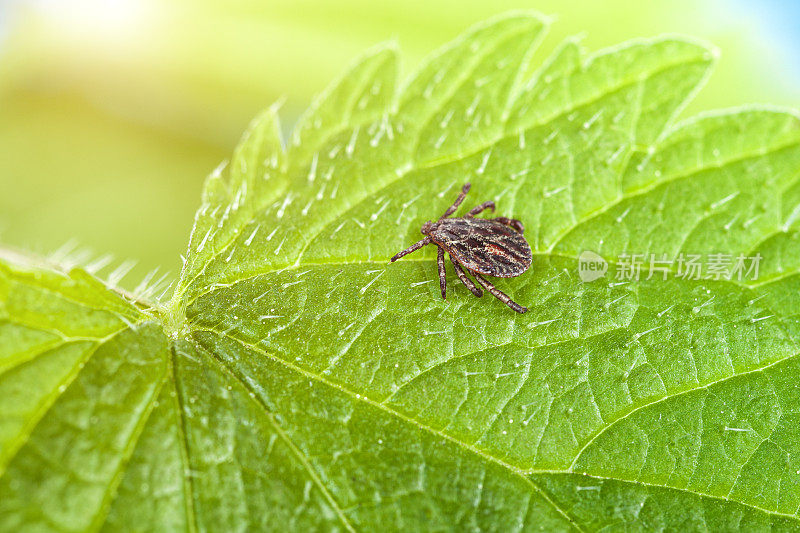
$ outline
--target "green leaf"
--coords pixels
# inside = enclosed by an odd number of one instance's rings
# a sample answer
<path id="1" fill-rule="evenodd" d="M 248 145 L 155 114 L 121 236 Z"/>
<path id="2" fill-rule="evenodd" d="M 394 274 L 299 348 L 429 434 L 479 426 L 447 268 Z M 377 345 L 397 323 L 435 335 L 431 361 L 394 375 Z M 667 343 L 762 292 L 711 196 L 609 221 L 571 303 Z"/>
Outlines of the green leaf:
<path id="1" fill-rule="evenodd" d="M 179 283 L 170 303 L 147 306 L 110 289 L 80 269 L 63 272 L 4 259 L 0 267 L 0 529 L 54 529 L 497 530 L 784 530 L 800 528 L 800 361 L 797 357 L 800 331 L 800 121 L 795 113 L 767 108 L 736 109 L 677 122 L 676 116 L 709 74 L 715 54 L 703 45 L 675 37 L 638 41 L 588 55 L 573 40 L 540 65 L 531 61 L 547 22 L 532 13 L 513 13 L 478 26 L 435 54 L 405 83 L 397 84 L 397 54 L 393 46 L 371 50 L 312 105 L 284 150 L 275 107 L 255 119 L 229 164 L 208 178 Z M 477 300 L 449 273 L 448 300 L 440 299 L 432 246 L 389 266 L 387 258 L 420 238 L 419 225 L 443 212 L 465 181 L 474 183 L 467 203 L 495 200 L 500 215 L 521 218 L 535 257 L 529 272 L 496 284 L 531 311 L 519 316 L 488 295 Z M 626 253 L 762 255 L 759 279 L 689 279 L 676 271 L 637 281 L 579 281 L 578 256 L 589 249 L 613 261 Z"/>

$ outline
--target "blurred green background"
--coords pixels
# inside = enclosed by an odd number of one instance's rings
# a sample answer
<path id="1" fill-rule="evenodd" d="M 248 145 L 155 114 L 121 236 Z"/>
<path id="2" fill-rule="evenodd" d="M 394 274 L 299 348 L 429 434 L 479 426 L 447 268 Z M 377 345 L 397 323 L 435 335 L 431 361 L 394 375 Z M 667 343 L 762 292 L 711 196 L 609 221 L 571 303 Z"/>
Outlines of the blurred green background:
<path id="1" fill-rule="evenodd" d="M 286 98 L 281 112 L 286 132 L 312 98 L 358 54 L 376 43 L 392 39 L 400 44 L 407 74 L 426 53 L 457 35 L 472 23 L 512 8 L 533 8 L 556 18 L 541 57 L 567 35 L 582 34 L 587 48 L 596 49 L 631 38 L 670 33 L 688 34 L 710 41 L 721 49 L 721 59 L 709 83 L 684 113 L 756 102 L 798 107 L 800 82 L 798 31 L 800 3 L 775 1 L 754 3 L 726 1 L 538 1 L 484 0 L 383 2 L 372 0 L 311 0 L 210 2 L 202 0 L 0 0 L 0 244 L 46 255 L 70 240 L 96 251 L 139 262 L 122 286 L 132 287 L 152 267 L 178 272 L 204 176 L 228 155 L 252 116 L 275 100 Z"/>

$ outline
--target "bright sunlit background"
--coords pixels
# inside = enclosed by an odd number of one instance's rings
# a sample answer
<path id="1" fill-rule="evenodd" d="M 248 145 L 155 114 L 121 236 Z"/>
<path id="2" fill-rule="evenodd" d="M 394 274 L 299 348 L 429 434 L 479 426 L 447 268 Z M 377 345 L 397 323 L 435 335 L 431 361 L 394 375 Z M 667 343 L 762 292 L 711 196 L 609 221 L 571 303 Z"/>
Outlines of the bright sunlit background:
<path id="1" fill-rule="evenodd" d="M 755 102 L 800 107 L 800 3 L 791 0 L 758 2 L 712 0 L 639 2 L 471 0 L 448 1 L 304 0 L 212 2 L 205 0 L 0 0 L 0 244 L 46 254 L 68 242 L 139 262 L 124 284 L 130 287 L 154 266 L 177 273 L 204 176 L 227 156 L 252 116 L 279 98 L 286 99 L 281 112 L 286 132 L 316 93 L 364 49 L 392 38 L 400 44 L 407 73 L 424 55 L 475 22 L 511 8 L 532 7 L 557 19 L 541 53 L 549 52 L 565 36 L 582 33 L 586 47 L 593 50 L 635 37 L 677 32 L 702 38 L 719 46 L 722 55 L 712 79 L 685 113 Z"/>

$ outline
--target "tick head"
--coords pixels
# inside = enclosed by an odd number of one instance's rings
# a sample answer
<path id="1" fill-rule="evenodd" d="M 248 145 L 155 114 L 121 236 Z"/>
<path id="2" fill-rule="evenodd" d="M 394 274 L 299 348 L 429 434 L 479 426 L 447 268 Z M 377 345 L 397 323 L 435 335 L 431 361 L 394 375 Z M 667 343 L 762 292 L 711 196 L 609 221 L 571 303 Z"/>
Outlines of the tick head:
<path id="1" fill-rule="evenodd" d="M 431 221 L 427 221 L 422 225 L 421 229 L 421 233 L 425 235 L 429 235 L 431 231 L 433 224 Z"/>

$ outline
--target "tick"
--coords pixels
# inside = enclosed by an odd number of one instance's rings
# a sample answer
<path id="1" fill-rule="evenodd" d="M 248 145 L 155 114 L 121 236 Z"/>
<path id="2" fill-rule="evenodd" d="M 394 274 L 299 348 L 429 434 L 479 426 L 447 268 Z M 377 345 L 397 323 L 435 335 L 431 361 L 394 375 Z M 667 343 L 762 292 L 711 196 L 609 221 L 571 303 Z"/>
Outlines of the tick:
<path id="1" fill-rule="evenodd" d="M 391 263 L 429 244 L 435 244 L 438 248 L 438 266 L 442 298 L 446 298 L 446 287 L 444 253 L 448 253 L 458 278 L 476 297 L 481 297 L 484 292 L 466 275 L 464 268 L 473 275 L 480 285 L 509 307 L 519 313 L 524 313 L 529 309 L 518 304 L 485 279 L 483 275 L 506 278 L 519 276 L 530 267 L 532 260 L 531 248 L 523 236 L 524 228 L 521 221 L 504 217 L 480 219 L 474 217 L 486 209 L 495 210 L 494 202 L 486 201 L 470 210 L 463 218 L 449 218 L 459 207 L 470 189 L 470 184 L 466 182 L 455 201 L 436 222 L 426 221 L 421 228 L 421 233 L 426 237 L 391 258 Z"/>

